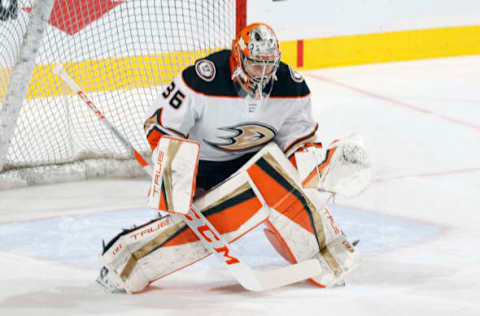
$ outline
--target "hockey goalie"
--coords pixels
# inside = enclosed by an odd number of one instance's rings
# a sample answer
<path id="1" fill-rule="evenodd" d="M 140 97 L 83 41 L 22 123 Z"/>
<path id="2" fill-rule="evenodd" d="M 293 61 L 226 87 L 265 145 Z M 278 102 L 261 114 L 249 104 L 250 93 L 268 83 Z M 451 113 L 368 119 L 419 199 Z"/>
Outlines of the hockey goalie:
<path id="1" fill-rule="evenodd" d="M 153 171 L 148 206 L 167 214 L 135 228 L 123 231 L 104 246 L 101 260 L 104 265 L 98 282 L 113 291 L 140 292 L 152 282 L 192 264 L 213 253 L 221 256 L 228 267 L 243 266 L 232 270 L 239 281 L 261 290 L 306 279 L 320 287 L 330 287 L 343 284 L 344 276 L 358 264 L 358 252 L 342 233 L 326 206 L 326 198 L 332 194 L 351 196 L 361 193 L 370 182 L 370 168 L 368 156 L 360 138 L 355 136 L 337 140 L 326 146 L 316 141 L 318 125 L 313 118 L 310 91 L 301 74 L 281 61 L 279 43 L 273 30 L 265 24 L 257 23 L 245 27 L 233 41 L 232 49 L 218 52 L 196 61 L 194 65 L 185 69 L 164 91 L 152 106 L 145 122 L 145 131 L 152 150 Z M 265 236 L 277 252 L 290 263 L 291 268 L 269 274 L 252 273 L 228 246 L 263 223 Z"/>

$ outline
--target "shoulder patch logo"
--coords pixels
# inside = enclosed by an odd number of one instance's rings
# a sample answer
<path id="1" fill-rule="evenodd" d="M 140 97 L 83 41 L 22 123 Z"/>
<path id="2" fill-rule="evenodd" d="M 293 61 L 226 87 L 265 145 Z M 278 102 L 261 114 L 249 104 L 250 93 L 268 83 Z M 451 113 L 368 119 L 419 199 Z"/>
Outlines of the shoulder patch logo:
<path id="1" fill-rule="evenodd" d="M 208 82 L 212 81 L 216 75 L 216 71 L 214 63 L 209 60 L 205 59 L 200 59 L 202 60 L 197 61 L 195 65 L 195 70 L 199 77 Z"/>
<path id="2" fill-rule="evenodd" d="M 304 81 L 304 79 L 302 75 L 291 66 L 289 65 L 290 74 L 293 81 L 300 83 Z"/>

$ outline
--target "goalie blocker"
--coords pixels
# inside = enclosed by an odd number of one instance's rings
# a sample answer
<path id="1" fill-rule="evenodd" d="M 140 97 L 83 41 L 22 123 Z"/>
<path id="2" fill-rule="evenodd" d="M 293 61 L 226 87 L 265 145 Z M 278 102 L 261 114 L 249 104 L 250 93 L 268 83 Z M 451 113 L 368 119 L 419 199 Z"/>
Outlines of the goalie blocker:
<path id="1" fill-rule="evenodd" d="M 358 257 L 357 251 L 344 237 L 329 211 L 325 207 L 325 198 L 315 189 L 304 189 L 299 174 L 275 143 L 270 143 L 249 160 L 239 171 L 195 201 L 194 205 L 213 225 L 227 242 L 234 242 L 262 223 L 266 224 L 265 234 L 276 250 L 292 264 L 314 258 L 318 260 L 322 267 L 322 273 L 310 280 L 323 288 L 343 282 L 344 275 L 354 267 Z M 125 230 L 108 243 L 104 248 L 101 260 L 108 270 L 108 279 L 115 287 L 131 292 L 140 292 L 152 282 L 201 260 L 210 254 L 191 230 L 180 217 L 167 215 L 130 230 Z M 161 200 L 157 199 L 156 208 Z M 193 161 L 191 156 L 185 158 Z M 228 252 L 223 255 L 228 258 Z"/>

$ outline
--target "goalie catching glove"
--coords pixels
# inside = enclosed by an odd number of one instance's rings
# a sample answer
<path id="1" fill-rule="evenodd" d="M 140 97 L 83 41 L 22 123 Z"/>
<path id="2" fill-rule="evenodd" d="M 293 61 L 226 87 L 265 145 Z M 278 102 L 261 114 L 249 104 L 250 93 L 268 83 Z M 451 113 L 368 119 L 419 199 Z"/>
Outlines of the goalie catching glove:
<path id="1" fill-rule="evenodd" d="M 367 153 L 361 137 L 357 135 L 353 135 L 340 140 L 333 141 L 325 151 L 320 144 L 308 144 L 295 153 L 295 159 L 298 170 L 302 179 L 302 183 L 305 188 L 316 188 L 350 197 L 356 196 L 365 190 L 371 180 L 371 167 Z"/>

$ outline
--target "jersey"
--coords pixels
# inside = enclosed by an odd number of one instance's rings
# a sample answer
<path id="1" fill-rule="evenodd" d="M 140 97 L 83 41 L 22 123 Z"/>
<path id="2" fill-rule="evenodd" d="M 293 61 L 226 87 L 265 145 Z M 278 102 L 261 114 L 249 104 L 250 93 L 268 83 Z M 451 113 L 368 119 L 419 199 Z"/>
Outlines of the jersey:
<path id="1" fill-rule="evenodd" d="M 236 159 L 248 153 L 255 152 L 270 141 L 274 141 L 287 154 L 292 152 L 302 144 L 313 140 L 318 126 L 312 116 L 310 92 L 302 76 L 291 67 L 283 63 L 279 65 L 270 95 L 263 104 L 258 105 L 247 97 L 239 96 L 232 80 L 229 61 L 231 50 L 223 50 L 196 61 L 194 65 L 183 70 L 163 92 L 148 110 L 145 126 L 147 137 L 153 149 L 161 136 L 168 135 L 188 138 L 200 143 L 200 161 L 227 161 Z"/>

